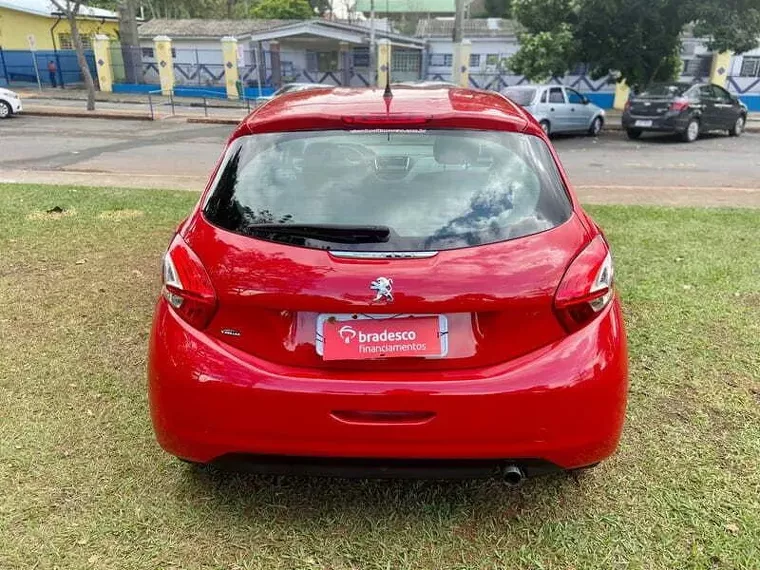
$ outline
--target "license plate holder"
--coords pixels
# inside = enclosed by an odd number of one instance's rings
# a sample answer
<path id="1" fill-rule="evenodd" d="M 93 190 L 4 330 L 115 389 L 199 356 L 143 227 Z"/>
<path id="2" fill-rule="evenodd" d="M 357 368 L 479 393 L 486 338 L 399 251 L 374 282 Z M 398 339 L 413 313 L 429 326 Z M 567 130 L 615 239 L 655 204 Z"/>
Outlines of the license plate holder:
<path id="1" fill-rule="evenodd" d="M 448 323 L 445 315 L 393 314 L 320 314 L 317 319 L 316 334 L 316 351 L 325 360 L 365 360 L 407 357 L 442 358 L 448 354 Z"/>

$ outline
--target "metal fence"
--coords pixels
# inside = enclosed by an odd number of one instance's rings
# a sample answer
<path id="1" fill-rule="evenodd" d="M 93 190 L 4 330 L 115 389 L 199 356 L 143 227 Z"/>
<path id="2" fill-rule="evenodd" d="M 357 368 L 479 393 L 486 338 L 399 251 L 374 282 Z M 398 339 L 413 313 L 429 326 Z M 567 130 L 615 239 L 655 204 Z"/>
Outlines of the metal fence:
<path id="1" fill-rule="evenodd" d="M 0 82 L 7 85 L 36 86 L 38 72 L 40 82 L 43 87 L 60 87 L 71 85 L 81 84 L 83 80 L 75 50 L 43 50 L 34 52 L 27 50 L 5 50 L 0 47 Z M 97 82 L 97 76 L 93 51 L 86 50 L 85 55 L 93 80 Z"/>

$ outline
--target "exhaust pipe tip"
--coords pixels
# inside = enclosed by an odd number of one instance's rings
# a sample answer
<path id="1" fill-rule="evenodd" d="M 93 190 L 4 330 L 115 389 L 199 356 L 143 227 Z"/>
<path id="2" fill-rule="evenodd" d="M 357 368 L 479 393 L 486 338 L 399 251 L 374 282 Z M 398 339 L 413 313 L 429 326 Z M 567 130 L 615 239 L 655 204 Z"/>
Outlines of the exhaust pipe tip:
<path id="1" fill-rule="evenodd" d="M 508 485 L 512 487 L 516 487 L 520 485 L 524 482 L 525 478 L 525 474 L 523 470 L 517 466 L 511 465 L 505 468 L 503 472 L 502 476 L 504 480 Z"/>

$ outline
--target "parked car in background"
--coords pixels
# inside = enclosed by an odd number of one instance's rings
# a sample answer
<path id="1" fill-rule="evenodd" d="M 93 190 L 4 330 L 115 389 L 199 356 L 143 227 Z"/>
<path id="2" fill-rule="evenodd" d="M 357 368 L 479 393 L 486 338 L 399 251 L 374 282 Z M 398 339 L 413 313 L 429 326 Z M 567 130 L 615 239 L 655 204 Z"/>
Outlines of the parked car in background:
<path id="1" fill-rule="evenodd" d="M 542 129 L 524 112 L 498 93 L 446 87 L 425 89 L 397 88 L 390 97 L 380 89 L 323 89 L 276 98 L 247 117 L 230 137 L 211 183 L 172 239 L 163 261 L 163 292 L 156 306 L 148 367 L 151 413 L 158 441 L 167 451 L 187 461 L 268 471 L 355 475 L 496 476 L 514 485 L 527 476 L 552 470 L 590 467 L 615 452 L 625 417 L 628 360 L 622 312 L 614 286 L 611 252 L 603 233 L 581 206 Z"/>
<path id="2" fill-rule="evenodd" d="M 525 108 L 538 122 L 546 134 L 570 133 L 587 133 L 595 137 L 602 130 L 605 120 L 605 113 L 603 109 L 592 103 L 583 95 L 574 89 L 559 85 L 525 85 L 506 88 L 504 93 L 509 99 Z"/>
<path id="3" fill-rule="evenodd" d="M 16 92 L 4 88 L 0 88 L 0 119 L 9 118 L 11 115 L 20 113 L 22 110 L 22 105 L 20 97 Z"/>
<path id="4" fill-rule="evenodd" d="M 271 95 L 269 96 L 259 97 L 257 100 L 265 102 L 284 94 L 313 89 L 326 88 L 331 88 L 333 85 L 322 84 L 318 83 L 307 83 L 288 83 L 284 84 Z"/>
<path id="5" fill-rule="evenodd" d="M 741 136 L 747 120 L 747 107 L 736 97 L 720 86 L 709 84 L 696 84 L 673 82 L 654 84 L 630 98 L 625 107 L 622 118 L 622 124 L 630 139 L 638 139 L 643 132 L 655 132 L 677 134 L 686 142 L 694 142 L 703 132 L 721 130 L 727 131 L 732 136 Z"/>

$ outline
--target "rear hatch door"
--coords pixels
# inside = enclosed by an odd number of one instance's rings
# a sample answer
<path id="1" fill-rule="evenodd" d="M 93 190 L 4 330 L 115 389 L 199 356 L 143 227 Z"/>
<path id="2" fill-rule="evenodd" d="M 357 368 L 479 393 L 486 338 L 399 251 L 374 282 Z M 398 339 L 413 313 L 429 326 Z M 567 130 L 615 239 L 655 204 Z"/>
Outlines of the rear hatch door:
<path id="1" fill-rule="evenodd" d="M 388 370 L 471 368 L 507 361 L 557 340 L 565 334 L 553 312 L 553 296 L 568 264 L 588 240 L 587 230 L 573 209 L 549 150 L 540 138 L 513 132 L 375 129 L 371 130 L 260 134 L 233 142 L 215 189 L 184 237 L 207 269 L 218 297 L 218 308 L 207 333 L 249 354 L 285 365 L 313 368 Z M 325 353 L 326 325 L 334 342 L 336 319 L 421 318 L 438 318 L 437 338 L 448 341 L 436 354 L 368 353 L 361 359 L 335 359 L 334 345 Z M 390 323 L 386 334 L 397 332 Z M 384 323 L 375 333 L 384 333 Z"/>

